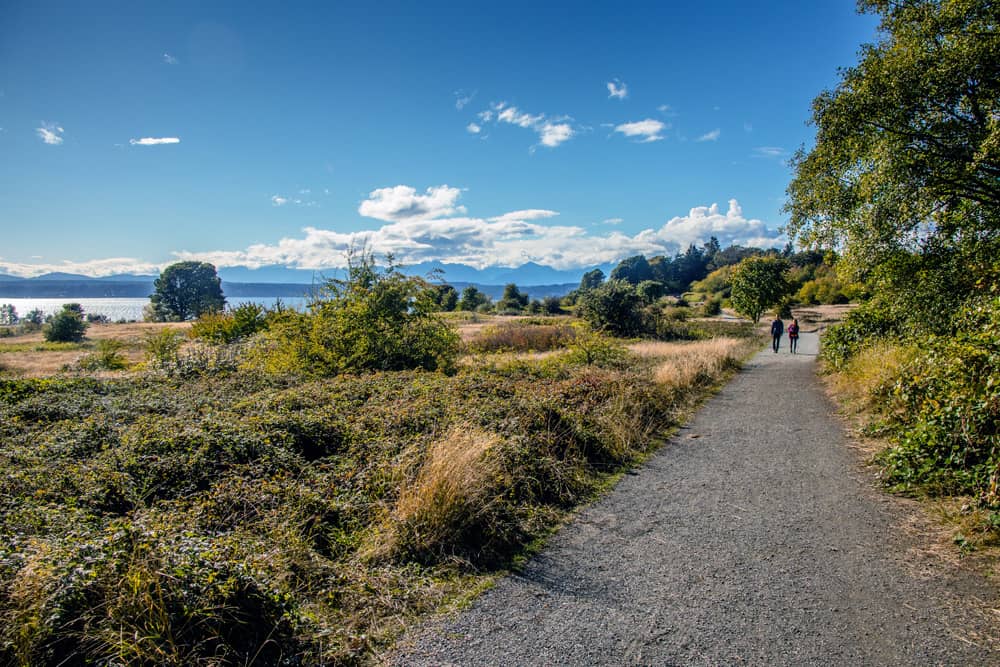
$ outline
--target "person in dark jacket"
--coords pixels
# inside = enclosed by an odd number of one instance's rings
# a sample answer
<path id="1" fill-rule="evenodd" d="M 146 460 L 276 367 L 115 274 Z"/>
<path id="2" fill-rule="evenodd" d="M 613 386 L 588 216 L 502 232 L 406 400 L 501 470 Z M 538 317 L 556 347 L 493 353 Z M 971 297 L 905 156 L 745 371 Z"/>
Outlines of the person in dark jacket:
<path id="1" fill-rule="evenodd" d="M 798 337 L 799 337 L 799 326 L 797 320 L 793 318 L 793 322 L 788 325 L 787 329 L 790 345 L 790 351 L 793 355 L 796 353 Z"/>
<path id="2" fill-rule="evenodd" d="M 780 317 L 778 317 L 771 323 L 772 349 L 776 354 L 779 350 L 781 338 L 784 332 L 784 324 Z"/>

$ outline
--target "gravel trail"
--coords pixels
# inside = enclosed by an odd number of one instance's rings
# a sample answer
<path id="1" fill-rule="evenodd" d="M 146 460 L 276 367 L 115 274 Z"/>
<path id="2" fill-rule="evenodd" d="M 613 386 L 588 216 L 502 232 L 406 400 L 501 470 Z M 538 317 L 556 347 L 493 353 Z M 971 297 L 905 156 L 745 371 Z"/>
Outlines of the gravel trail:
<path id="1" fill-rule="evenodd" d="M 927 565 L 913 567 L 909 538 L 901 529 L 899 503 L 873 488 L 872 474 L 861 467 L 815 376 L 816 334 L 804 334 L 797 355 L 788 354 L 786 338 L 781 353 L 762 352 L 635 474 L 626 476 L 608 496 L 579 513 L 521 573 L 507 577 L 462 614 L 420 627 L 385 661 L 399 665 L 1000 665 L 1000 655 L 974 638 L 980 633 L 991 634 L 987 619 L 955 601 L 971 594 L 994 601 L 995 589 L 972 573 Z"/>

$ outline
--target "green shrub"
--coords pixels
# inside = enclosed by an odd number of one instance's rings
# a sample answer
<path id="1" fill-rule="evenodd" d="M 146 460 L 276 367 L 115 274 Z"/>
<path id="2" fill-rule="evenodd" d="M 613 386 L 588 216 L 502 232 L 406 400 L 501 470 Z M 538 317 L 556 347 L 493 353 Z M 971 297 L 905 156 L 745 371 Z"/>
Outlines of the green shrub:
<path id="1" fill-rule="evenodd" d="M 54 315 L 44 326 L 43 333 L 46 341 L 53 342 L 82 342 L 88 324 L 83 317 L 83 311 L 79 304 L 71 303 L 64 305 L 62 310 Z"/>
<path id="2" fill-rule="evenodd" d="M 641 308 L 643 303 L 634 286 L 623 280 L 610 280 L 594 288 L 580 293 L 577 303 L 578 305 L 577 314 L 593 328 L 621 336 L 634 336 L 640 334 L 644 328 Z"/>
<path id="3" fill-rule="evenodd" d="M 155 332 L 147 334 L 145 338 L 146 353 L 147 361 L 154 367 L 170 366 L 176 363 L 180 348 L 183 343 L 183 339 L 175 330 L 168 328 L 163 328 Z"/>
<path id="4" fill-rule="evenodd" d="M 190 336 L 211 344 L 228 344 L 247 338 L 252 335 L 267 328 L 267 310 L 259 304 L 248 302 L 221 313 L 214 312 L 202 314 L 192 325 L 190 331 Z"/>
<path id="5" fill-rule="evenodd" d="M 898 337 L 903 333 L 904 328 L 898 315 L 879 301 L 870 301 L 847 314 L 842 322 L 828 329 L 822 338 L 821 357 L 835 369 L 841 368 L 858 350 L 883 338 Z"/>
<path id="6" fill-rule="evenodd" d="M 121 341 L 110 339 L 101 339 L 96 342 L 96 351 L 82 358 L 79 363 L 82 368 L 89 370 L 119 370 L 127 368 L 129 362 L 120 352 L 125 346 Z"/>
<path id="7" fill-rule="evenodd" d="M 887 383 L 877 391 L 884 404 L 884 419 L 875 429 L 896 443 L 878 457 L 884 467 L 883 480 L 897 491 L 977 495 L 991 508 L 1000 509 L 997 481 L 1000 477 L 1000 298 L 979 301 L 956 315 L 957 333 L 953 336 L 924 336 L 913 341 L 920 354 L 901 368 L 895 381 Z"/>
<path id="8" fill-rule="evenodd" d="M 370 253 L 351 257 L 346 280 L 331 280 L 326 286 L 324 297 L 311 304 L 308 313 L 285 312 L 271 320 L 267 338 L 269 345 L 264 354 L 264 367 L 272 371 L 295 372 L 323 375 L 370 370 L 416 369 L 452 371 L 457 356 L 460 340 L 457 334 L 437 313 L 439 307 L 423 279 L 403 275 L 393 265 L 390 257 L 388 269 L 379 269 Z"/>

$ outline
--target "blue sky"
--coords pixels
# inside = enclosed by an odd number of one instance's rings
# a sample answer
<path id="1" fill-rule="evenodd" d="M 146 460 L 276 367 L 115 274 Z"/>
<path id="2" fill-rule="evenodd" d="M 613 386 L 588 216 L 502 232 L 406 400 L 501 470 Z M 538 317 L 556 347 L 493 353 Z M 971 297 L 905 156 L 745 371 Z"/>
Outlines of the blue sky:
<path id="1" fill-rule="evenodd" d="M 810 103 L 875 35 L 875 18 L 856 14 L 853 2 L 585 3 L 384 3 L 8 2 L 0 6 L 0 271 L 26 275 L 61 269 L 93 275 L 154 270 L 182 257 L 230 265 L 329 268 L 342 263 L 344 247 L 361 242 L 406 262 L 438 260 L 478 266 L 515 266 L 530 260 L 562 270 L 607 263 L 628 255 L 669 253 L 715 234 L 723 242 L 763 245 L 780 242 L 781 208 L 789 175 L 785 160 L 797 146 L 811 142 Z"/>

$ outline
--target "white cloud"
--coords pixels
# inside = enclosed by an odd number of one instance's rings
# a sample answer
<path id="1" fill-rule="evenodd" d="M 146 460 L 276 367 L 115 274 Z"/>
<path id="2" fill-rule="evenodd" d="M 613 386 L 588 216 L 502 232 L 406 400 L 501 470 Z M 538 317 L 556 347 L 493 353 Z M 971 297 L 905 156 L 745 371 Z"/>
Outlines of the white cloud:
<path id="1" fill-rule="evenodd" d="M 63 143 L 64 128 L 55 123 L 49 123 L 42 120 L 42 127 L 36 128 L 36 134 L 45 144 L 52 145 L 59 145 Z"/>
<path id="2" fill-rule="evenodd" d="M 474 99 L 477 91 L 473 91 L 470 95 L 461 90 L 454 92 L 455 100 L 455 108 L 460 111 Z"/>
<path id="3" fill-rule="evenodd" d="M 426 188 L 425 194 L 418 194 L 414 188 L 403 185 L 377 189 L 371 192 L 368 199 L 359 204 L 358 212 L 363 216 L 386 221 L 420 220 L 443 217 L 465 212 L 465 207 L 455 205 L 462 191 L 457 188 L 452 188 L 446 185 Z"/>
<path id="4" fill-rule="evenodd" d="M 671 111 L 672 111 L 672 107 L 670 105 L 666 104 L 662 104 L 657 107 L 657 110 L 661 112 L 662 113 L 667 113 Z"/>
<path id="5" fill-rule="evenodd" d="M 616 132 L 621 133 L 627 137 L 638 137 L 642 143 L 658 141 L 663 139 L 662 132 L 670 127 L 666 124 L 656 119 L 646 119 L 644 120 L 627 123 L 616 126 L 614 130 Z"/>
<path id="6" fill-rule="evenodd" d="M 176 137 L 144 137 L 139 139 L 130 139 L 129 141 L 130 145 L 135 145 L 148 146 L 159 145 L 176 144 L 180 143 L 180 139 Z"/>
<path id="7" fill-rule="evenodd" d="M 508 107 L 501 103 L 497 109 L 497 121 L 513 124 L 523 128 L 532 128 L 539 124 L 544 118 L 543 114 L 533 115 L 521 111 L 516 107 Z"/>
<path id="8" fill-rule="evenodd" d="M 545 122 L 539 131 L 541 144 L 548 147 L 556 147 L 573 136 L 574 131 L 570 125 L 566 123 L 555 123 Z"/>
<path id="9" fill-rule="evenodd" d="M 289 203 L 289 198 L 278 195 L 273 195 L 271 198 L 272 206 L 281 206 L 285 205 Z"/>
<path id="10" fill-rule="evenodd" d="M 474 134 L 479 134 L 481 131 L 481 126 L 475 123 L 469 123 L 466 128 L 467 132 Z"/>
<path id="11" fill-rule="evenodd" d="M 30 264 L 5 262 L 0 259 L 0 272 L 23 277 L 31 277 L 52 272 L 63 272 L 96 277 L 125 273 L 136 274 L 154 274 L 170 263 L 158 264 L 152 263 L 132 258 L 106 258 L 86 261 L 66 261 L 58 263 L 36 263 Z"/>
<path id="12" fill-rule="evenodd" d="M 609 94 L 609 98 L 616 98 L 622 100 L 626 99 L 628 92 L 627 85 L 623 82 L 616 78 L 612 81 L 606 84 Z"/>
<path id="13" fill-rule="evenodd" d="M 624 218 L 617 217 L 613 218 L 609 218 L 602 221 L 602 224 L 607 225 L 618 225 L 625 221 L 622 219 Z"/>
<path id="14" fill-rule="evenodd" d="M 754 152 L 753 157 L 779 159 L 787 156 L 788 154 L 786 150 L 781 147 L 769 146 L 760 146 L 753 149 Z"/>
<path id="15" fill-rule="evenodd" d="M 163 60 L 165 64 L 172 65 L 176 65 L 180 62 L 177 58 L 168 53 L 163 53 Z"/>
<path id="16" fill-rule="evenodd" d="M 392 253 L 404 265 L 433 260 L 465 264 L 479 268 L 490 266 L 519 266 L 530 261 L 560 269 L 570 269 L 615 262 L 626 256 L 637 254 L 649 256 L 681 252 L 691 243 L 701 244 L 715 235 L 723 246 L 735 243 L 765 247 L 780 246 L 785 240 L 760 220 L 746 218 L 736 200 L 731 200 L 727 211 L 722 213 L 717 205 L 694 207 L 686 216 L 676 216 L 657 229 L 647 229 L 630 236 L 618 230 L 596 235 L 578 226 L 548 224 L 544 221 L 557 215 L 555 211 L 544 209 L 526 209 L 486 218 L 466 217 L 464 208 L 456 206 L 459 189 L 443 187 L 429 189 L 427 195 L 418 195 L 413 187 L 399 186 L 375 191 L 366 204 L 391 209 L 389 223 L 373 230 L 343 232 L 307 227 L 300 238 L 284 238 L 273 244 L 257 244 L 240 251 L 221 251 L 204 253 L 176 252 L 177 258 L 209 261 L 219 266 L 248 266 L 252 268 L 274 265 L 320 270 L 342 267 L 348 249 L 364 245 L 376 254 Z M 461 217 L 433 217 L 426 214 L 431 205 L 427 200 L 417 214 L 403 214 L 388 204 L 400 205 L 419 197 L 440 199 L 435 206 L 442 211 L 462 212 Z"/>
<path id="17" fill-rule="evenodd" d="M 576 133 L 576 129 L 567 121 L 571 120 L 565 117 L 546 119 L 545 114 L 530 114 L 504 102 L 492 104 L 492 109 L 481 112 L 477 115 L 483 123 L 495 122 L 509 124 L 532 130 L 538 134 L 540 145 L 551 148 L 556 147 L 573 137 Z M 482 130 L 482 126 L 472 123 L 466 129 L 471 132 L 476 133 Z M 473 131 L 473 126 L 479 129 Z"/>
<path id="18" fill-rule="evenodd" d="M 699 142 L 712 141 L 716 141 L 721 135 L 721 130 L 717 128 L 697 138 L 695 141 Z"/>

